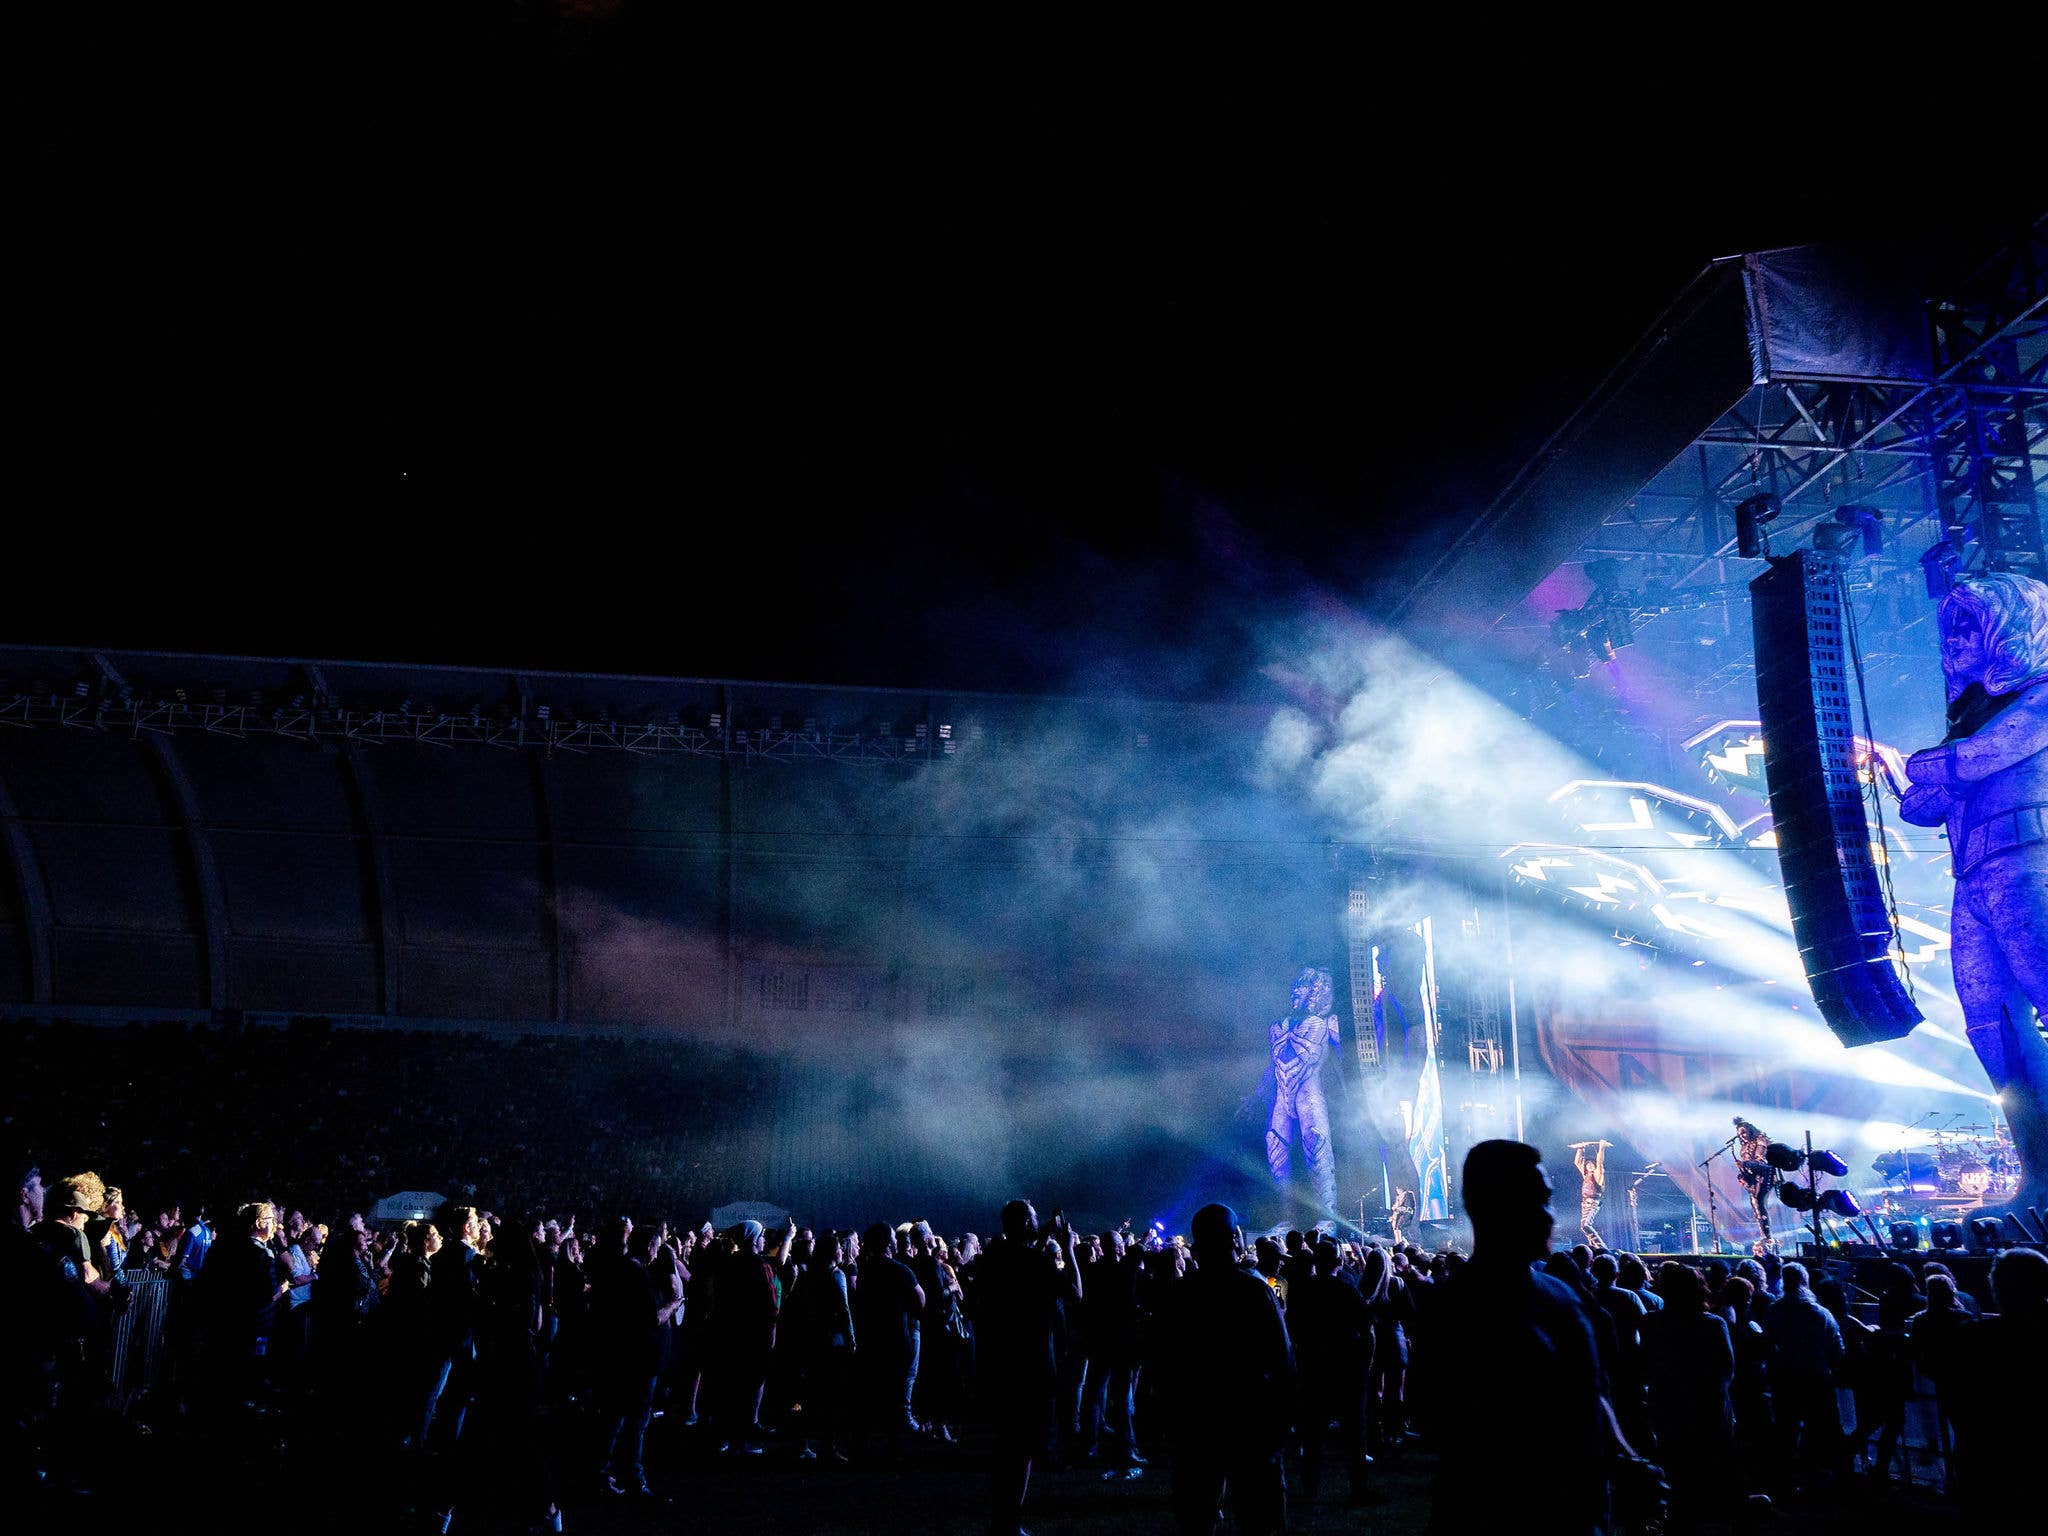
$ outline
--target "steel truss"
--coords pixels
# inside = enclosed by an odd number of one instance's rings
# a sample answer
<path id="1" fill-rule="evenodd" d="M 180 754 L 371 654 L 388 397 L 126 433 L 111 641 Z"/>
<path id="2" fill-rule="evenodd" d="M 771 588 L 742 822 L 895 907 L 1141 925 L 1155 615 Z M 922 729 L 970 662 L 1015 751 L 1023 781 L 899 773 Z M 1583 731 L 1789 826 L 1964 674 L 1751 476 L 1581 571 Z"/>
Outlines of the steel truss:
<path id="1" fill-rule="evenodd" d="M 1947 578 L 2010 570 L 2048 578 L 2040 507 L 2048 477 L 2048 217 L 1929 309 L 1936 367 L 1931 382 L 1880 382 L 1778 376 L 1758 386 L 1604 523 L 1579 552 L 1580 561 L 1618 561 L 1616 585 L 1639 626 L 1662 616 L 1720 608 L 1756 568 L 1738 557 L 1733 507 L 1755 494 L 1771 493 L 1783 509 L 1766 531 L 1774 547 L 1785 551 L 1851 506 L 1879 513 L 1885 554 L 1862 567 L 1869 586 L 1918 591 L 1923 557 Z M 1740 638 L 1739 596 L 1716 632 Z"/>
<path id="2" fill-rule="evenodd" d="M 869 763 L 923 763 L 953 758 L 959 745 L 949 725 L 930 732 L 922 724 L 904 736 L 769 729 L 716 730 L 677 723 L 534 719 L 477 712 L 459 715 L 417 711 L 293 707 L 17 694 L 0 699 L 0 728 L 53 727 L 134 735 L 200 732 L 234 738 L 272 737 L 319 743 L 376 745 L 402 742 L 446 748 L 476 746 L 582 754 L 617 751 L 641 754 Z"/>

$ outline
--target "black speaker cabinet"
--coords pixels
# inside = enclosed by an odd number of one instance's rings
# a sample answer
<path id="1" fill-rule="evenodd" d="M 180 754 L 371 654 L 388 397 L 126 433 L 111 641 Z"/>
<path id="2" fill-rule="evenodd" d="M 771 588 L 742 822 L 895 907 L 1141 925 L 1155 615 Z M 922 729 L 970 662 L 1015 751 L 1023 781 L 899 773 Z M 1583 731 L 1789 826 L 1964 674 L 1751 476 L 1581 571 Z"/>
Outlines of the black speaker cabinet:
<path id="1" fill-rule="evenodd" d="M 1844 629 L 1845 594 L 1839 561 L 1805 549 L 1777 560 L 1751 584 L 1758 695 L 1768 790 L 1796 943 L 1820 1013 L 1839 1039 L 1851 1047 L 1905 1036 L 1921 1019 L 1893 962 L 1891 925 L 1872 851 L 1872 834 L 1857 769 L 1851 667 Z"/>

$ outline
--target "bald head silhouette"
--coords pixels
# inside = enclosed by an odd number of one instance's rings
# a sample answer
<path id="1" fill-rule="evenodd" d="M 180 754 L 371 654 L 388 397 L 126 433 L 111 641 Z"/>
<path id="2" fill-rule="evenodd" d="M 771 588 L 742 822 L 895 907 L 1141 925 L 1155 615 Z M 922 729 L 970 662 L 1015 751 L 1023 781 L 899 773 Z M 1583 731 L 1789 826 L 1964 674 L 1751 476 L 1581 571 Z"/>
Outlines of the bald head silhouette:
<path id="1" fill-rule="evenodd" d="M 1552 1189 L 1536 1148 L 1517 1141 L 1498 1139 L 1475 1144 L 1466 1157 L 1462 1177 L 1462 1199 L 1474 1229 L 1475 1257 L 1533 1262 L 1547 1255 L 1555 1219 L 1550 1207 Z"/>

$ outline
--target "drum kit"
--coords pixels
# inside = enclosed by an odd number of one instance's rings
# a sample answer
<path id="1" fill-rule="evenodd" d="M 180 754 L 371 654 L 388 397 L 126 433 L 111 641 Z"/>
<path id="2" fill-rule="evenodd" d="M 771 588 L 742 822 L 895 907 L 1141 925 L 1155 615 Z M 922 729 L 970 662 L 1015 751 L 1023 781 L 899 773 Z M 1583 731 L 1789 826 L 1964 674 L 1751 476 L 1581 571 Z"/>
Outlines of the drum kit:
<path id="1" fill-rule="evenodd" d="M 1887 1151 L 1870 1165 L 1885 1181 L 1892 1206 L 1903 1208 L 1916 1205 L 1968 1208 L 2011 1199 L 2020 1189 L 2022 1170 L 2008 1127 L 2003 1123 L 1955 1125 L 1953 1121 L 1933 1131 L 1931 1145 Z"/>

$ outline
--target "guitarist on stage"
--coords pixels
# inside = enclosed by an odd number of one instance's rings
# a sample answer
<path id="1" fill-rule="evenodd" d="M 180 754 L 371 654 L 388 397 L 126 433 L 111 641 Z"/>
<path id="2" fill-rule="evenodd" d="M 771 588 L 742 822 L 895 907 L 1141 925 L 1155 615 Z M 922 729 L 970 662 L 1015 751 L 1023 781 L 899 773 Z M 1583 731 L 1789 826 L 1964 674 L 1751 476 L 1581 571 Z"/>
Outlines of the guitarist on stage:
<path id="1" fill-rule="evenodd" d="M 1739 1181 L 1746 1192 L 1760 1231 L 1756 1251 L 1759 1255 L 1773 1249 L 1769 1216 L 1769 1200 L 1780 1179 L 1779 1171 L 1767 1160 L 1769 1139 L 1761 1130 L 1740 1116 L 1735 1116 L 1732 1121 L 1736 1129 L 1736 1155 Z"/>
<path id="2" fill-rule="evenodd" d="M 1581 1230 L 1589 1245 L 1598 1250 L 1607 1246 L 1594 1228 L 1593 1222 L 1602 1202 L 1605 1180 L 1604 1164 L 1605 1152 L 1613 1144 L 1605 1140 L 1571 1143 L 1575 1165 L 1581 1176 Z M 1589 1157 L 1587 1148 L 1594 1149 Z"/>

